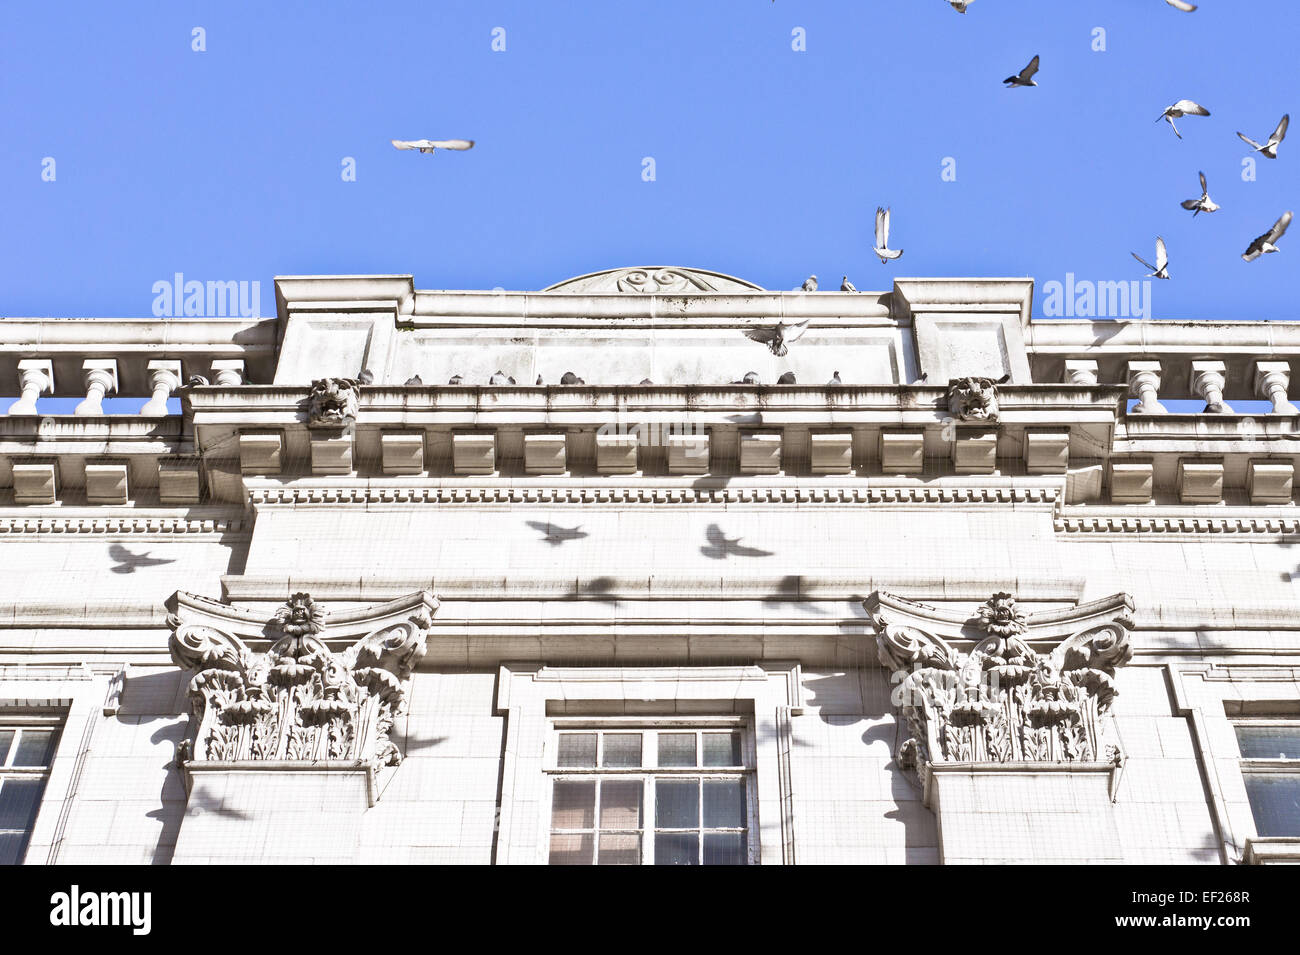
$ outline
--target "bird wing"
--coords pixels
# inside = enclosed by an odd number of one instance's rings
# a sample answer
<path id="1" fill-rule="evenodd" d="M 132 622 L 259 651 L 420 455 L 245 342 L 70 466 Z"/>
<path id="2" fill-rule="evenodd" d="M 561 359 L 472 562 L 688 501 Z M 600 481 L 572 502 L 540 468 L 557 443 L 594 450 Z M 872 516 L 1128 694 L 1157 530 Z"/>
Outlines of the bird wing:
<path id="1" fill-rule="evenodd" d="M 1156 253 L 1157 271 L 1164 270 L 1167 265 L 1168 261 L 1167 249 L 1166 244 L 1162 237 L 1157 237 L 1156 246 Z"/>
<path id="2" fill-rule="evenodd" d="M 1203 198 L 1208 196 L 1208 187 L 1206 178 L 1204 172 L 1199 172 L 1198 174 L 1203 194 Z"/>
<path id="3" fill-rule="evenodd" d="M 1202 200 L 1194 199 L 1187 199 L 1189 200 L 1184 200 L 1180 203 L 1182 208 L 1189 210 L 1198 209 Z"/>
<path id="4" fill-rule="evenodd" d="M 787 327 L 783 335 L 783 340 L 786 344 L 790 344 L 798 340 L 808 329 L 810 320 L 805 320 L 804 322 Z"/>
<path id="5" fill-rule="evenodd" d="M 402 141 L 394 139 L 390 141 L 397 149 L 406 150 L 413 150 L 422 148 L 426 148 L 431 145 L 430 140 Z"/>
<path id="6" fill-rule="evenodd" d="M 1250 243 L 1246 251 L 1242 256 L 1243 260 L 1249 262 L 1253 261 L 1261 256 L 1263 243 L 1268 237 L 1268 233 L 1257 237 Z"/>
<path id="7" fill-rule="evenodd" d="M 1178 101 L 1173 108 L 1187 115 L 1210 116 L 1209 110 L 1191 100 L 1185 99 Z"/>
<path id="8" fill-rule="evenodd" d="M 1271 142 L 1280 143 L 1285 137 L 1289 123 L 1289 113 L 1282 117 L 1270 138 Z"/>
<path id="9" fill-rule="evenodd" d="M 1159 270 L 1154 266 L 1152 265 L 1136 253 L 1131 251 L 1131 255 L 1144 266 L 1154 272 Z"/>
<path id="10" fill-rule="evenodd" d="M 1264 147 L 1263 145 L 1246 136 L 1240 132 L 1237 132 L 1238 137 L 1251 146 L 1257 151 L 1261 151 Z"/>
<path id="11" fill-rule="evenodd" d="M 890 226 L 890 211 L 888 208 L 878 207 L 876 213 L 875 233 L 876 239 L 876 247 L 882 249 L 887 249 Z"/>
<path id="12" fill-rule="evenodd" d="M 772 342 L 777 336 L 777 329 L 773 327 L 760 326 L 751 328 L 745 330 L 744 334 L 751 340 L 765 344 Z"/>
<path id="13" fill-rule="evenodd" d="M 1039 55 L 1035 55 L 1028 65 L 1022 70 L 1019 76 L 1022 80 L 1028 80 L 1034 76 L 1039 69 L 1040 60 Z"/>
<path id="14" fill-rule="evenodd" d="M 1267 240 L 1271 243 L 1275 243 L 1284 235 L 1288 228 L 1292 218 L 1292 211 L 1287 211 L 1278 219 L 1267 234 Z"/>
<path id="15" fill-rule="evenodd" d="M 1197 5 L 1183 0 L 1166 0 L 1167 4 L 1183 12 L 1191 12 L 1197 10 Z"/>
<path id="16" fill-rule="evenodd" d="M 428 141 L 424 141 L 426 144 L 435 148 L 453 150 L 468 150 L 474 146 L 474 141 L 461 139 L 449 139 L 451 140 Z"/>

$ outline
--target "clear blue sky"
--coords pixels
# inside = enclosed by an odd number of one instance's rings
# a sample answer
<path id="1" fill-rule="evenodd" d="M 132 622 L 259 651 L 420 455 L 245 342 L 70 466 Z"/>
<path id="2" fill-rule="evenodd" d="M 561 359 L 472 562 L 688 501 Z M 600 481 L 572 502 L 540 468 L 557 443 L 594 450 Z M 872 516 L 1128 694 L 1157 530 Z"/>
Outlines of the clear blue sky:
<path id="1" fill-rule="evenodd" d="M 1285 209 L 1300 207 L 1300 127 L 1251 184 L 1241 179 L 1239 130 L 1263 140 L 1284 111 L 1300 113 L 1300 76 L 1291 47 L 1300 32 L 1300 5 L 1291 0 L 1202 0 L 1199 12 L 1184 15 L 1159 0 L 977 0 L 964 17 L 940 0 L 665 0 L 655 1 L 169 3 L 16 3 L 5 6 L 0 51 L 4 230 L 0 231 L 0 315 L 151 315 L 152 284 L 179 271 L 192 280 L 261 280 L 263 315 L 273 312 L 273 274 L 412 272 L 419 288 L 539 288 L 574 274 L 628 264 L 684 264 L 736 274 L 770 288 L 792 289 L 813 271 L 832 289 L 846 271 L 861 289 L 887 289 L 895 275 L 1034 275 L 1041 284 L 1070 272 L 1093 281 L 1143 277 L 1130 249 L 1150 259 L 1158 232 L 1169 241 L 1173 281 L 1155 283 L 1154 318 L 1299 319 L 1300 226 L 1276 254 L 1247 265 L 1239 253 Z M 875 205 L 892 205 L 900 262 L 884 267 L 869 254 Z M 475 138 L 472 152 L 429 156 L 393 150 L 390 138 Z M 1181 120 L 1182 142 L 1156 116 L 1183 96 L 1206 104 L 1213 116 Z M 1204 169 L 1221 212 L 1192 219 L 1177 203 L 1197 194 L 1196 170 Z M 1039 89 L 1005 90 L 999 81 L 1040 53 Z M 941 181 L 943 157 L 957 159 L 957 182 Z M 191 29 L 206 29 L 206 52 L 191 51 Z M 341 180 L 342 158 L 355 158 L 357 182 Z M 506 28 L 506 52 L 492 51 L 492 28 Z M 1093 27 L 1106 29 L 1107 52 L 1092 51 Z M 641 180 L 644 156 L 656 158 L 656 182 Z M 806 53 L 791 50 L 793 28 L 806 30 Z M 43 158 L 56 159 L 56 181 L 41 181 Z M 1271 77 L 1257 71 L 1268 57 L 1280 61 Z"/>

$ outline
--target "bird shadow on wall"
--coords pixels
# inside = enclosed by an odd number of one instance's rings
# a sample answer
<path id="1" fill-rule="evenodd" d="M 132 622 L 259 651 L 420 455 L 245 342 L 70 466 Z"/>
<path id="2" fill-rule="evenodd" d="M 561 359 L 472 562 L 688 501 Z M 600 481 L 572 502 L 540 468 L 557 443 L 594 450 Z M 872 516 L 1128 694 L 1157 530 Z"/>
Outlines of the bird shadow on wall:
<path id="1" fill-rule="evenodd" d="M 150 556 L 151 551 L 145 551 L 141 553 L 135 553 L 119 543 L 115 543 L 108 546 L 108 557 L 114 562 L 114 566 L 110 567 L 110 572 L 117 574 L 131 574 L 141 569 L 175 562 L 175 559 L 155 558 Z"/>
<path id="2" fill-rule="evenodd" d="M 582 530 L 583 525 L 579 524 L 573 527 L 565 527 L 551 522 L 530 520 L 525 522 L 527 526 L 541 534 L 541 541 L 553 547 L 558 547 L 570 541 L 578 540 L 591 536 L 588 532 Z"/>
<path id="3" fill-rule="evenodd" d="M 725 560 L 733 556 L 758 558 L 773 556 L 774 552 L 741 545 L 742 537 L 728 538 L 717 523 L 708 525 L 706 532 L 707 545 L 701 546 L 700 553 L 707 558 L 715 560 Z"/>

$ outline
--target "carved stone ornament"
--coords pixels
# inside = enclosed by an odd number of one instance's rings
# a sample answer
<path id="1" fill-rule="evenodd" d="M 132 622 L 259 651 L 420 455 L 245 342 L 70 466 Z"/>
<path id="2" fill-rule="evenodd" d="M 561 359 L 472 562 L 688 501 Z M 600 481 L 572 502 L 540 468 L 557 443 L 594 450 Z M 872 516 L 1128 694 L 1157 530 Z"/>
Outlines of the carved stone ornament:
<path id="1" fill-rule="evenodd" d="M 359 408 L 359 380 L 348 378 L 324 378 L 313 381 L 307 401 L 307 425 L 314 428 L 343 428 L 353 425 Z"/>
<path id="2" fill-rule="evenodd" d="M 761 291 L 760 287 L 742 279 L 716 272 L 676 266 L 643 266 L 643 267 L 611 269 L 572 278 L 548 287 L 545 291 L 587 294 L 635 293 L 669 295 L 704 292 L 737 293 Z"/>
<path id="3" fill-rule="evenodd" d="M 998 406 L 997 385 L 1007 382 L 1009 375 L 996 380 L 985 377 L 967 377 L 951 379 L 948 386 L 947 399 L 948 410 L 952 416 L 964 421 L 972 420 L 994 422 L 998 421 L 1000 412 Z"/>
<path id="4" fill-rule="evenodd" d="M 863 603 L 875 625 L 880 662 L 893 673 L 893 702 L 900 708 L 908 736 L 897 753 L 900 768 L 924 771 L 933 763 L 1120 762 L 1123 756 L 1114 738 L 1110 710 L 1116 694 L 1115 670 L 1130 660 L 1131 600 L 1124 594 L 1061 611 L 1024 616 L 1010 593 L 996 593 L 969 620 L 879 591 Z"/>
<path id="5" fill-rule="evenodd" d="M 271 641 L 266 653 L 256 652 L 231 630 L 255 627 L 252 614 L 189 595 L 178 594 L 168 621 L 173 630 L 169 644 L 172 660 L 194 674 L 188 690 L 194 717 L 183 757 L 191 761 L 252 761 L 283 762 L 356 761 L 375 767 L 399 764 L 402 755 L 388 737 L 395 718 L 404 710 L 411 671 L 423 654 L 436 600 L 424 593 L 380 606 L 371 621 L 383 624 L 341 651 L 331 650 L 325 641 L 333 639 L 322 610 L 307 593 L 295 593 L 270 620 L 261 621 L 262 638 Z M 365 617 L 352 610 L 343 623 L 363 623 Z"/>

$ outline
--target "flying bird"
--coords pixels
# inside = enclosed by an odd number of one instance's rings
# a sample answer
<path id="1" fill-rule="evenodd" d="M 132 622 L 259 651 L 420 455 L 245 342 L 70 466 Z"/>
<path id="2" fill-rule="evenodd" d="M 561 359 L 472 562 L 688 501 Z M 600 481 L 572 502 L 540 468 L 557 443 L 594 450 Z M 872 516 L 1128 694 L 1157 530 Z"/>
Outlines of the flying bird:
<path id="1" fill-rule="evenodd" d="M 788 351 L 788 345 L 798 340 L 806 331 L 809 324 L 809 319 L 797 324 L 787 324 L 783 322 L 776 325 L 751 328 L 745 331 L 745 335 L 752 340 L 767 345 L 773 354 L 778 357 L 786 355 Z"/>
<path id="2" fill-rule="evenodd" d="M 975 0 L 946 0 L 953 9 L 960 13 L 965 14 L 968 7 Z"/>
<path id="3" fill-rule="evenodd" d="M 1253 147 L 1254 151 L 1259 152 L 1268 158 L 1277 159 L 1277 149 L 1285 137 L 1289 123 L 1289 114 L 1285 114 L 1281 119 L 1266 144 L 1262 145 L 1247 137 L 1240 132 L 1237 132 L 1238 137 L 1248 144 Z"/>
<path id="4" fill-rule="evenodd" d="M 818 288 L 817 275 L 811 275 L 802 285 L 801 290 L 805 292 L 815 292 Z"/>
<path id="5" fill-rule="evenodd" d="M 1250 263 L 1264 254 L 1279 251 L 1276 244 L 1285 233 L 1292 219 L 1292 211 L 1287 211 L 1276 221 L 1270 230 L 1252 241 L 1241 258 Z"/>
<path id="6" fill-rule="evenodd" d="M 1167 4 L 1183 12 L 1192 12 L 1197 9 L 1197 5 L 1183 0 L 1164 0 Z"/>
<path id="7" fill-rule="evenodd" d="M 438 149 L 461 151 L 468 150 L 474 146 L 474 140 L 453 139 L 449 140 L 430 140 L 426 139 L 411 141 L 404 141 L 393 139 L 392 143 L 398 150 L 416 150 L 422 153 L 433 154 Z"/>
<path id="8" fill-rule="evenodd" d="M 858 291 L 855 286 L 851 283 L 846 274 L 842 280 L 841 288 L 840 290 L 844 292 L 856 292 Z"/>
<path id="9" fill-rule="evenodd" d="M 1173 120 L 1185 116 L 1210 116 L 1209 110 L 1193 101 L 1183 98 L 1165 109 L 1157 119 L 1157 123 L 1162 119 L 1167 121 L 1178 137 L 1182 138 Z"/>
<path id="10" fill-rule="evenodd" d="M 1168 258 L 1166 244 L 1162 237 L 1157 237 L 1156 244 L 1156 266 L 1152 265 L 1136 253 L 1130 253 L 1134 258 L 1147 268 L 1152 270 L 1148 277 L 1153 277 L 1166 280 L 1170 278 L 1167 270 Z"/>
<path id="11" fill-rule="evenodd" d="M 875 225 L 875 245 L 872 250 L 880 259 L 883 265 L 890 260 L 899 258 L 903 253 L 903 249 L 893 250 L 889 249 L 888 245 L 890 228 L 891 210 L 887 208 L 878 207 L 876 212 Z"/>
<path id="12" fill-rule="evenodd" d="M 1221 208 L 1210 199 L 1205 174 L 1201 172 L 1198 173 L 1202 190 L 1201 198 L 1184 200 L 1180 205 L 1187 210 L 1194 210 L 1194 217 L 1202 211 L 1211 213 Z"/>
<path id="13" fill-rule="evenodd" d="M 1036 54 L 1028 65 L 1018 73 L 1007 78 L 1003 81 L 1007 88 L 1019 87 L 1029 87 L 1039 85 L 1031 78 L 1038 72 L 1040 59 Z"/>

